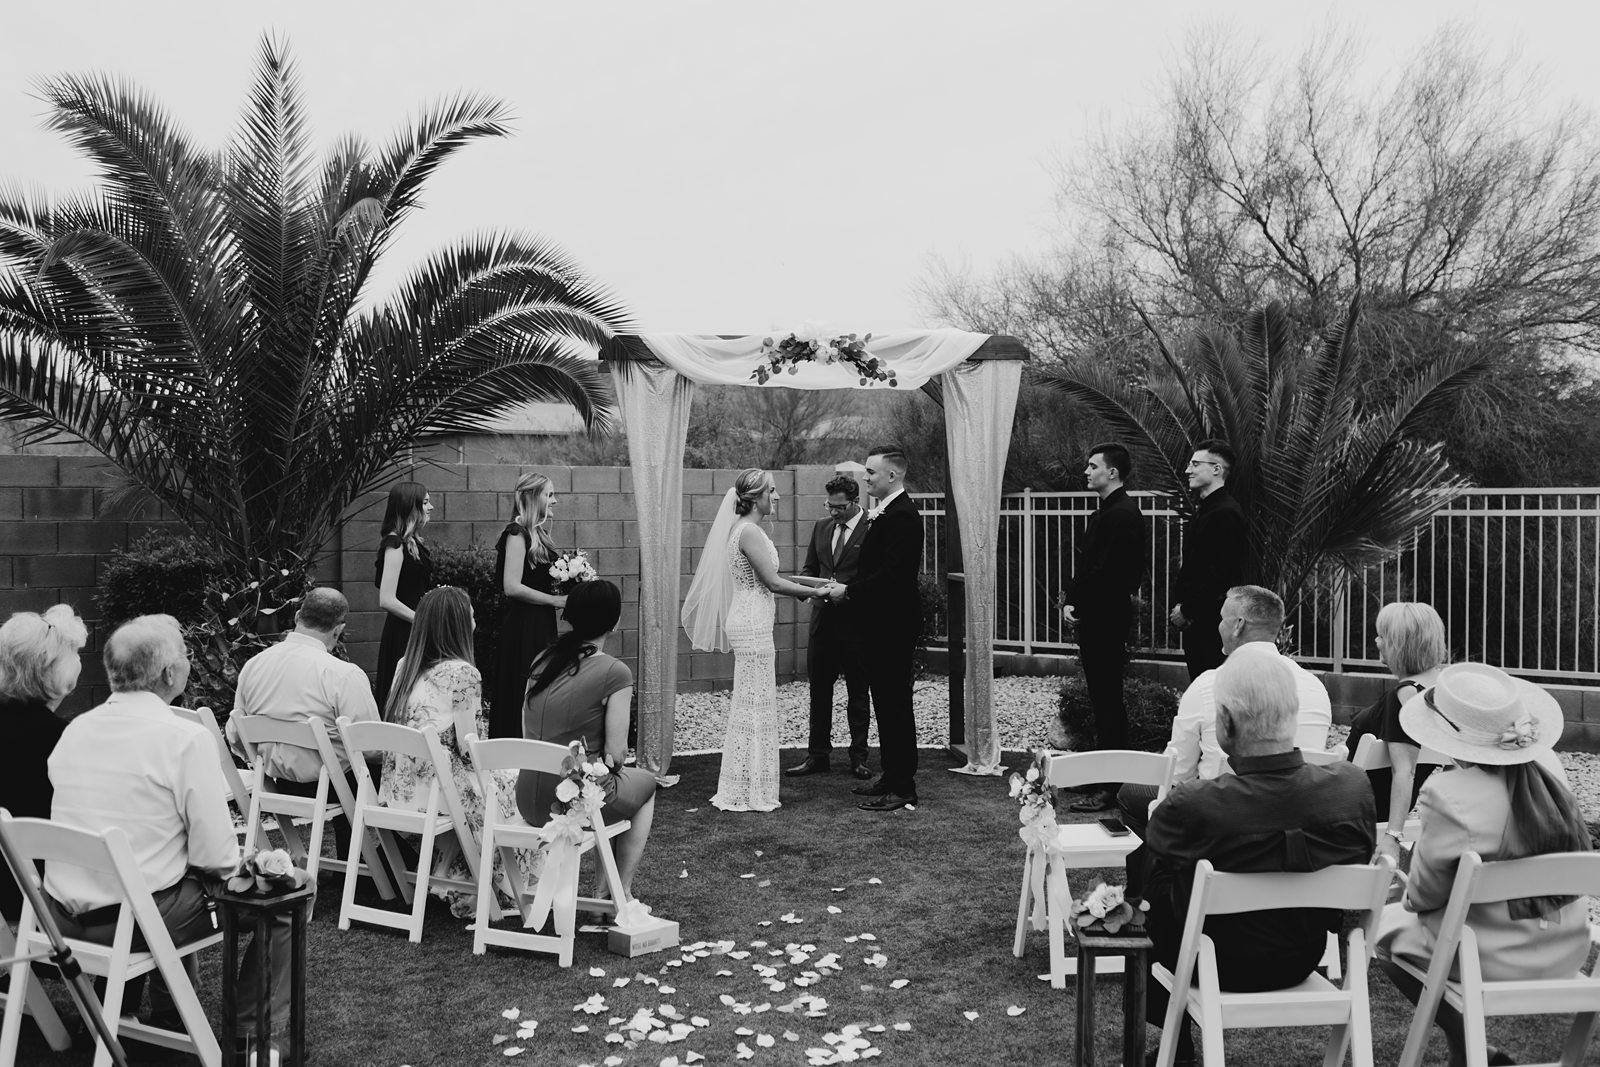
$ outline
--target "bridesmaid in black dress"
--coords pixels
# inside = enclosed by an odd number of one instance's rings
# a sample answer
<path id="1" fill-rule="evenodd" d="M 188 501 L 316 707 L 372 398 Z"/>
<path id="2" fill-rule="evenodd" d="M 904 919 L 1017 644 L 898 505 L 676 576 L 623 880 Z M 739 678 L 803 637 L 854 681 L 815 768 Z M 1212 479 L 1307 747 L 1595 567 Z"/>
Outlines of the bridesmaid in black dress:
<path id="1" fill-rule="evenodd" d="M 567 597 L 555 593 L 550 567 L 557 554 L 547 528 L 556 496 L 547 476 L 531 472 L 520 479 L 514 491 L 515 518 L 502 532 L 497 543 L 496 571 L 501 577 L 504 597 L 494 669 L 489 732 L 491 738 L 523 738 L 523 700 L 530 666 L 536 656 L 555 642 L 558 611 L 565 607 Z"/>
<path id="2" fill-rule="evenodd" d="M 379 590 L 379 607 L 387 613 L 380 641 L 375 687 L 378 708 L 385 708 L 396 667 L 407 646 L 418 601 L 432 585 L 432 564 L 421 530 L 429 520 L 433 506 L 427 490 L 421 483 L 407 481 L 396 484 L 390 491 L 382 527 L 382 536 L 375 564 L 375 583 Z"/>

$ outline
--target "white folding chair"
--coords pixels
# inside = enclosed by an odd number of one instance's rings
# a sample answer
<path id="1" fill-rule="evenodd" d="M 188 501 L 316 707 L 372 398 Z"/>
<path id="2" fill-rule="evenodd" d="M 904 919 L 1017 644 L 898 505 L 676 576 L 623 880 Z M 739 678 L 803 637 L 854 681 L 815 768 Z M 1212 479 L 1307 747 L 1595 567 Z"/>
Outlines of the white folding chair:
<path id="1" fill-rule="evenodd" d="M 248 841 L 252 830 L 248 822 L 251 793 L 248 779 L 242 774 L 228 743 L 211 709 L 207 706 L 193 709 L 170 705 L 170 710 L 179 717 L 203 727 L 212 737 L 218 749 L 219 761 L 228 790 L 229 798 L 239 811 L 240 821 L 237 832 Z"/>
<path id="2" fill-rule="evenodd" d="M 349 818 L 354 826 L 355 800 L 340 769 L 339 757 L 322 722 L 310 716 L 299 722 L 279 720 L 259 714 L 237 716 L 235 726 L 253 767 L 247 821 L 246 848 L 260 848 L 266 843 L 264 815 L 271 812 L 294 860 L 302 863 L 314 882 L 323 863 L 336 872 L 345 870 L 347 859 L 321 856 L 323 838 L 328 819 Z M 276 791 L 267 784 L 265 744 L 286 744 L 318 753 L 321 765 L 313 798 Z M 358 862 L 359 871 L 371 877 L 383 899 L 392 899 L 395 894 L 371 839 L 353 832 L 352 843 L 359 842 L 365 862 Z M 295 820 L 309 821 L 310 844 L 302 844 Z"/>
<path id="3" fill-rule="evenodd" d="M 31 878 L 34 861 L 74 866 L 113 877 L 123 896 L 112 944 L 105 945 L 68 937 L 73 956 L 87 973 L 106 978 L 103 1016 L 114 1038 L 129 1035 L 143 1041 L 191 1053 L 209 1067 L 221 1067 L 221 1050 L 181 959 L 222 940 L 219 932 L 182 946 L 174 946 L 123 831 L 115 827 L 98 834 L 43 819 L 16 818 L 0 813 L 17 859 L 24 863 Z M 152 971 L 159 971 L 167 983 L 185 1031 L 171 1031 L 120 1017 L 126 981 Z M 29 962 L 20 959 L 10 967 L 10 993 L 0 1034 L 0 1065 L 16 1063 L 23 1004 L 30 998 L 34 980 Z M 24 956 L 51 948 L 35 916 L 31 903 L 26 900 L 16 938 L 18 952 Z M 94 1067 L 107 1067 L 112 1061 L 109 1050 L 98 1039 Z M 145 950 L 132 949 L 135 927 L 146 942 Z"/>
<path id="4" fill-rule="evenodd" d="M 1364 771 L 1390 769 L 1392 765 L 1385 742 L 1374 735 L 1363 735 L 1357 748 L 1353 763 Z M 1453 760 L 1431 748 L 1421 747 L 1417 761 L 1418 767 L 1427 764 L 1442 766 L 1452 765 Z M 1421 830 L 1420 818 L 1407 818 L 1402 828 L 1402 844 L 1413 844 Z M 1377 824 L 1377 834 L 1382 835 L 1387 827 L 1387 820 L 1380 820 Z M 1380 806 L 1387 802 L 1387 798 L 1379 798 Z"/>
<path id="5" fill-rule="evenodd" d="M 1577 896 L 1576 907 L 1583 908 L 1587 897 L 1600 895 L 1600 852 L 1564 853 L 1485 863 L 1476 851 L 1463 854 L 1439 929 L 1430 966 L 1425 972 L 1400 958 L 1392 962 L 1424 983 L 1400 1060 L 1401 1067 L 1421 1065 L 1441 999 L 1463 1016 L 1468 1065 L 1483 1067 L 1487 1062 L 1486 1020 L 1487 1016 L 1575 1014 L 1561 1060 L 1538 1067 L 1576 1067 L 1582 1063 L 1600 1015 L 1600 979 L 1580 973 L 1566 978 L 1511 981 L 1484 981 L 1476 934 L 1467 921 L 1471 906 L 1538 896 Z M 1460 981 L 1448 978 L 1454 961 L 1459 960 Z"/>
<path id="6" fill-rule="evenodd" d="M 1207 859 L 1198 864 L 1175 969 L 1153 964 L 1152 974 L 1171 993 L 1156 1062 L 1161 1067 L 1172 1067 L 1185 1012 L 1201 1025 L 1204 1067 L 1224 1067 L 1224 1032 L 1229 1029 L 1331 1026 L 1324 1067 L 1340 1067 L 1349 1048 L 1354 1067 L 1373 1067 L 1368 977 L 1372 940 L 1394 868 L 1387 860 L 1375 865 L 1341 865 L 1304 873 L 1218 873 Z M 1336 986 L 1315 972 L 1298 984 L 1282 990 L 1241 993 L 1220 990 L 1215 946 L 1203 927 L 1208 916 L 1290 908 L 1334 909 L 1364 913 L 1362 921 L 1349 935 L 1348 964 L 1342 984 Z"/>
<path id="7" fill-rule="evenodd" d="M 347 864 L 338 927 L 347 931 L 353 919 L 407 931 L 409 941 L 420 944 L 426 901 L 431 886 L 477 892 L 479 847 L 451 773 L 450 764 L 434 728 L 417 729 L 387 722 L 352 722 L 342 716 L 337 722 L 360 787 L 354 803 L 352 855 L 369 828 L 377 831 L 398 882 L 401 896 L 410 906 L 409 914 L 355 904 L 355 869 Z M 379 757 L 386 753 L 433 766 L 427 797 L 420 812 L 383 807 L 367 765 L 367 756 Z M 408 871 L 392 835 L 395 831 L 421 835 L 416 871 Z M 464 860 L 470 876 L 463 880 L 433 871 L 445 871 L 458 853 Z M 491 893 L 488 915 L 497 920 L 501 915 Z M 484 797 L 486 814 L 496 805 L 493 792 Z M 442 837 L 444 842 L 436 865 L 433 846 Z"/>
<path id="8" fill-rule="evenodd" d="M 32 1016 L 49 1046 L 56 1051 L 64 1051 L 71 1047 L 72 1039 L 42 986 L 34 983 L 27 989 L 22 1002 L 24 1012 Z M 0 920 L 0 958 L 9 963 L 18 953 L 15 938 L 8 923 Z M 8 1005 L 10 993 L 0 992 L 0 1005 Z M 0 1056 L 0 1063 L 9 1063 Z"/>
<path id="9" fill-rule="evenodd" d="M 1154 786 L 1157 790 L 1156 802 L 1164 799 L 1171 785 L 1173 761 L 1169 755 L 1129 750 L 1106 750 L 1093 752 L 1053 754 L 1048 758 L 1046 775 L 1048 784 L 1061 790 L 1087 784 L 1115 782 Z M 1127 856 L 1141 845 L 1141 839 L 1135 833 L 1114 837 L 1093 821 L 1059 826 L 1057 842 L 1066 855 L 1066 866 L 1076 869 L 1124 866 Z M 1065 953 L 1067 915 L 1057 915 L 1046 899 L 1046 927 L 1049 933 L 1051 986 L 1065 989 L 1068 976 L 1076 974 L 1077 959 Z M 1014 943 L 1014 956 L 1022 958 L 1034 903 L 1033 891 L 1035 858 L 1031 851 L 1025 858 Z M 1098 959 L 1096 973 L 1117 973 L 1123 968 L 1123 957 L 1111 956 Z"/>
<path id="10" fill-rule="evenodd" d="M 1306 763 L 1314 765 L 1330 765 L 1347 761 L 1348 750 L 1342 745 L 1332 749 L 1318 749 L 1304 748 L 1299 750 Z"/>
<path id="11" fill-rule="evenodd" d="M 627 819 L 587 829 L 579 854 L 594 851 L 611 893 L 610 899 L 579 896 L 564 897 L 574 902 L 563 917 L 550 916 L 557 933 L 548 935 L 493 927 L 485 917 L 493 897 L 492 873 L 494 849 L 501 849 L 502 868 L 510 884 L 512 896 L 527 926 L 534 889 L 523 885 L 514 849 L 538 849 L 542 843 L 537 831 L 518 816 L 502 819 L 496 804 L 486 803 L 478 871 L 478 899 L 472 952 L 482 955 L 489 944 L 557 954 L 560 967 L 570 967 L 574 949 L 574 914 L 578 908 L 615 915 L 618 903 L 628 900 L 609 842 L 632 825 Z M 494 772 L 512 770 L 560 774 L 567 747 L 530 739 L 469 740 L 468 752 L 486 797 L 494 797 Z"/>

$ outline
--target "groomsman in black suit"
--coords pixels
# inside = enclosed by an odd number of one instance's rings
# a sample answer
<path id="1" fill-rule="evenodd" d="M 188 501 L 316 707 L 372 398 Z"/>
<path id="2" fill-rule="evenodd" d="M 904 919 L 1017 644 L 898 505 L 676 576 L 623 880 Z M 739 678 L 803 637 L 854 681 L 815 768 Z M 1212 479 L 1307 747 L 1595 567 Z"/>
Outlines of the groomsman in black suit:
<path id="1" fill-rule="evenodd" d="M 860 805 L 863 810 L 886 812 L 917 803 L 915 780 L 918 758 L 912 695 L 914 650 L 921 631 L 922 614 L 918 583 L 923 537 L 920 513 L 903 489 L 908 461 L 898 446 L 874 447 L 867 459 L 865 477 L 868 490 L 879 503 L 866 516 L 868 524 L 855 581 L 843 585 L 836 581 L 824 593 L 833 603 L 850 602 L 857 608 L 867 640 L 867 675 L 878 726 L 882 772 L 879 778 L 852 791 L 869 799 Z"/>
<path id="2" fill-rule="evenodd" d="M 1192 681 L 1207 670 L 1219 667 L 1224 659 L 1219 628 L 1222 607 L 1229 589 L 1247 583 L 1249 526 L 1241 507 L 1226 485 L 1236 461 L 1235 451 L 1222 440 L 1210 439 L 1199 442 L 1186 469 L 1189 487 L 1200 499 L 1185 532 L 1183 560 L 1174 587 L 1175 602 L 1170 613 L 1170 623 L 1182 632 L 1186 664 Z"/>
<path id="3" fill-rule="evenodd" d="M 849 756 L 852 776 L 863 781 L 873 777 L 867 765 L 870 706 L 865 657 L 865 640 L 856 603 L 814 598 L 809 628 L 808 669 L 810 688 L 810 725 L 807 757 L 803 762 L 786 770 L 786 775 L 796 777 L 830 771 L 834 693 L 840 674 L 845 678 L 850 736 Z M 854 478 L 839 474 L 826 484 L 828 516 L 815 523 L 802 574 L 848 585 L 855 580 L 868 525 L 858 504 L 859 488 Z"/>

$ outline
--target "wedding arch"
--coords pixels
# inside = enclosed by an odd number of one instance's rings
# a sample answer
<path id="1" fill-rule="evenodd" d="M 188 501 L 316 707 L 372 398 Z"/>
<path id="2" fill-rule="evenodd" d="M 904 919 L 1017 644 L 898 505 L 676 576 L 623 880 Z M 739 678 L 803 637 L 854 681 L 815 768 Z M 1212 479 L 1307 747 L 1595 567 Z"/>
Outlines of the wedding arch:
<path id="1" fill-rule="evenodd" d="M 891 388 L 867 382 L 845 362 L 807 362 L 758 384 L 751 373 L 767 363 L 761 335 L 640 334 L 614 337 L 601 347 L 600 358 L 610 368 L 627 436 L 640 540 L 640 626 L 638 692 L 638 755 L 641 766 L 665 776 L 671 759 L 677 683 L 682 527 L 682 465 L 692 397 L 697 384 L 806 389 Z M 1002 480 L 1026 349 L 1013 338 L 945 329 L 872 335 L 866 353 L 893 368 L 897 388 L 920 388 L 936 381 L 943 401 L 950 470 L 949 490 L 956 509 L 966 585 L 964 715 L 967 773 L 999 774 L 1000 746 L 992 698 L 992 669 L 997 593 L 996 545 Z"/>

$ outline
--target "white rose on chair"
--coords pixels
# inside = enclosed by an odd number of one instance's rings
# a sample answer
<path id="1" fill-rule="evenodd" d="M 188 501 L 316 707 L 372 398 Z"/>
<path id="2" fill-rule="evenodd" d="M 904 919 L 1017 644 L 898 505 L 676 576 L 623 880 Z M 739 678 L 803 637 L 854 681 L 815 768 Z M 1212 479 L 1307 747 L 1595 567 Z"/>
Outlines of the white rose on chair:
<path id="1" fill-rule="evenodd" d="M 563 803 L 570 803 L 580 795 L 581 788 L 578 783 L 569 778 L 563 778 L 556 786 L 556 798 Z"/>
<path id="2" fill-rule="evenodd" d="M 1095 918 L 1103 919 L 1124 902 L 1124 889 L 1120 886 L 1101 883 L 1086 899 L 1085 907 Z"/>

